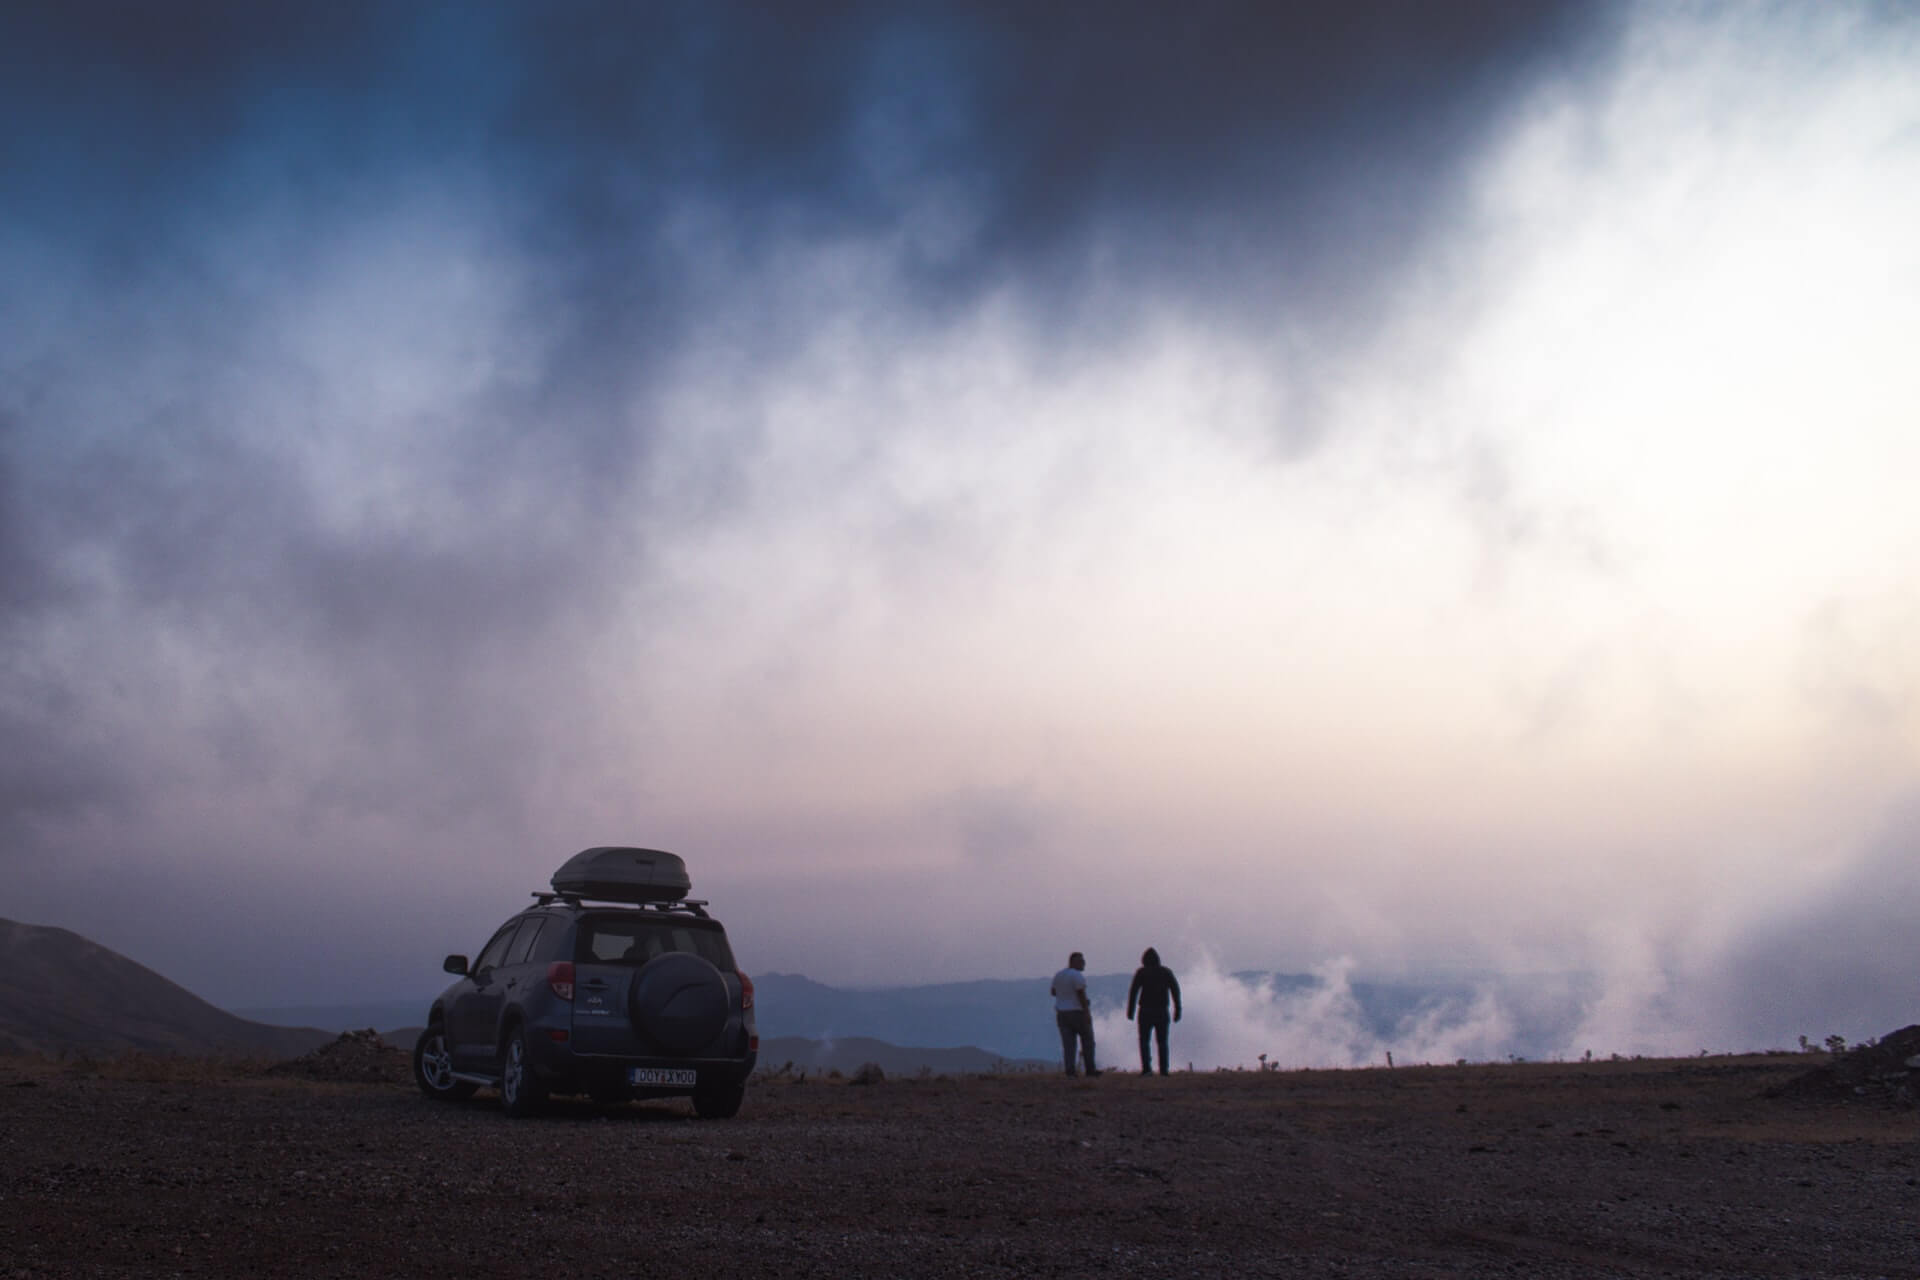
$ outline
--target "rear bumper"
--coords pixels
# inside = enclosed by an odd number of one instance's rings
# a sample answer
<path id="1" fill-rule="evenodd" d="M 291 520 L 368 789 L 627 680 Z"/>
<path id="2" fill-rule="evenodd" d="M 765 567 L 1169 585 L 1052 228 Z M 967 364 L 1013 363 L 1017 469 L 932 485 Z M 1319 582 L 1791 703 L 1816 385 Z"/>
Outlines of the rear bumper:
<path id="1" fill-rule="evenodd" d="M 528 1014 L 529 1063 L 536 1077 L 552 1092 L 618 1092 L 629 1088 L 638 1096 L 668 1096 L 693 1092 L 692 1087 L 630 1086 L 630 1068 L 696 1069 L 700 1086 L 744 1084 L 757 1065 L 752 1015 L 735 1015 L 706 1053 L 683 1057 L 632 1051 L 641 1047 L 630 1043 L 613 1052 L 583 1052 L 576 1037 L 574 1011 L 570 1005 L 559 1004 Z"/>
<path id="2" fill-rule="evenodd" d="M 638 1096 L 669 1096 L 693 1092 L 693 1088 L 714 1085 L 743 1085 L 757 1065 L 757 1053 L 751 1051 L 742 1057 L 675 1057 L 577 1054 L 563 1044 L 549 1042 L 531 1063 L 537 1077 L 553 1092 L 610 1092 L 629 1088 Z M 630 1071 L 634 1068 L 673 1070 L 694 1069 L 697 1075 L 698 1086 L 630 1085 Z"/>

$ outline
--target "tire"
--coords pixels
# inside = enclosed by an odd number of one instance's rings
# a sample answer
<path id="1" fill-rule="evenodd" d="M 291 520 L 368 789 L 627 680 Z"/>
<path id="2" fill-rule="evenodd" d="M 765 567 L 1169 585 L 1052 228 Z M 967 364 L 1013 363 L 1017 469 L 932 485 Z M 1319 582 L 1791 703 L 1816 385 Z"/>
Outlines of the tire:
<path id="1" fill-rule="evenodd" d="M 658 1052 L 670 1057 L 691 1057 L 713 1042 L 723 1031 L 730 1015 L 730 994 L 722 976 L 710 962 L 689 952 L 670 952 L 651 959 L 635 975 L 629 990 L 629 1012 L 633 1025 Z"/>
<path id="2" fill-rule="evenodd" d="M 427 1097 L 444 1101 L 460 1101 L 468 1098 L 477 1090 L 474 1084 L 453 1078 L 451 1053 L 446 1041 L 444 1027 L 436 1022 L 424 1030 L 416 1042 L 412 1056 L 413 1075 L 418 1086 Z"/>
<path id="3" fill-rule="evenodd" d="M 546 1100 L 547 1091 L 533 1071 L 526 1033 L 523 1026 L 515 1026 L 507 1036 L 502 1055 L 500 1091 L 504 1110 L 510 1117 L 521 1118 L 535 1114 Z"/>
<path id="4" fill-rule="evenodd" d="M 740 1109 L 744 1099 L 745 1087 L 743 1083 L 699 1088 L 692 1096 L 693 1103 L 696 1115 L 703 1119 L 728 1119 L 734 1117 Z"/>

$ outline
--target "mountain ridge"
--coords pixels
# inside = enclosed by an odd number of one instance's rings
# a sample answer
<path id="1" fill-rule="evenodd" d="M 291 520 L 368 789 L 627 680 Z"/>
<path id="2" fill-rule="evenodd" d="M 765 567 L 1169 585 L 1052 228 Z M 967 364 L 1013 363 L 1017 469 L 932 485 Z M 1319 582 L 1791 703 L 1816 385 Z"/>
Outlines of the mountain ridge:
<path id="1" fill-rule="evenodd" d="M 309 1027 L 280 1027 L 254 1022 L 222 1010 L 133 960 L 69 930 L 0 918 L 0 1052 L 45 1054 L 146 1052 L 289 1057 L 304 1053 L 331 1039 L 330 1033 Z"/>
<path id="2" fill-rule="evenodd" d="M 117 1054 L 143 1051 L 184 1056 L 221 1055 L 295 1058 L 332 1043 L 342 1032 L 374 1026 L 388 1043 L 408 1050 L 432 999 L 244 1010 L 259 1015 L 294 1014 L 302 1025 L 281 1025 L 219 1008 L 132 959 L 68 929 L 0 919 L 0 1054 Z M 1036 1065 L 971 1045 L 919 1048 L 869 1036 L 776 1036 L 763 1038 L 760 1063 L 769 1070 L 802 1073 L 851 1072 L 870 1062 L 895 1075 L 928 1070 L 941 1074 L 1030 1069 Z"/>
<path id="3" fill-rule="evenodd" d="M 66 929 L 0 920 L 0 1053 L 114 1053 L 130 1051 L 296 1057 L 344 1031 L 372 1028 L 392 1038 L 423 1023 L 433 997 L 229 1011 L 217 1008 L 140 964 Z M 841 1051 L 851 1041 L 869 1042 L 869 1055 L 888 1070 L 998 1070 L 1000 1064 L 1052 1063 L 1060 1051 L 1046 978 L 982 979 L 901 987 L 839 988 L 796 974 L 768 971 L 755 977 L 763 1065 L 776 1068 L 787 1061 L 819 1070 L 857 1068 Z M 1355 1029 L 1385 1042 L 1398 1028 L 1439 1011 L 1470 1010 L 1474 986 L 1458 980 L 1346 983 L 1343 995 Z M 1527 1057 L 1563 1041 L 1584 1004 L 1583 991 L 1521 981 L 1500 987 L 1511 1052 Z M 1316 976 L 1249 971 L 1225 975 L 1250 991 L 1290 996 L 1323 983 Z M 1124 1008 L 1130 973 L 1088 975 L 1088 989 L 1097 1014 Z"/>

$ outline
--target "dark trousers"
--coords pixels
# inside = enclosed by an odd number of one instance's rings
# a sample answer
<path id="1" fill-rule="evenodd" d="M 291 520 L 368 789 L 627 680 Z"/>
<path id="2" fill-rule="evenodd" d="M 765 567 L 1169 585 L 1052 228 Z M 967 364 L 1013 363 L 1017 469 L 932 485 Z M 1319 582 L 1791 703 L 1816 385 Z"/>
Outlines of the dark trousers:
<path id="1" fill-rule="evenodd" d="M 1056 1011 L 1056 1019 L 1061 1041 L 1065 1074 L 1075 1075 L 1075 1047 L 1077 1041 L 1086 1071 L 1090 1076 L 1095 1071 L 1094 1040 L 1090 1013 L 1083 1010 Z"/>
<path id="2" fill-rule="evenodd" d="M 1157 1036 L 1159 1073 L 1163 1075 L 1168 1074 L 1168 1045 L 1170 1018 L 1165 1011 L 1155 1014 L 1142 1010 L 1138 1015 L 1137 1024 L 1141 1067 L 1143 1074 L 1151 1069 L 1149 1055 L 1151 1038 Z"/>

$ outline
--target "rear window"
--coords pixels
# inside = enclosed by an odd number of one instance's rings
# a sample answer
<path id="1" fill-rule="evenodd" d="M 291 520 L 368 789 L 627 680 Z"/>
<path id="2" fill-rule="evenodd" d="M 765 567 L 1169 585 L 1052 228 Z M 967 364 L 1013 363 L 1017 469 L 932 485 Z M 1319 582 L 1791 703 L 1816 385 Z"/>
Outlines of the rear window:
<path id="1" fill-rule="evenodd" d="M 580 923 L 577 959 L 584 963 L 643 964 L 658 955 L 673 952 L 696 954 L 724 972 L 735 972 L 735 963 L 725 935 L 718 925 L 682 919 L 635 915 L 588 917 Z"/>

